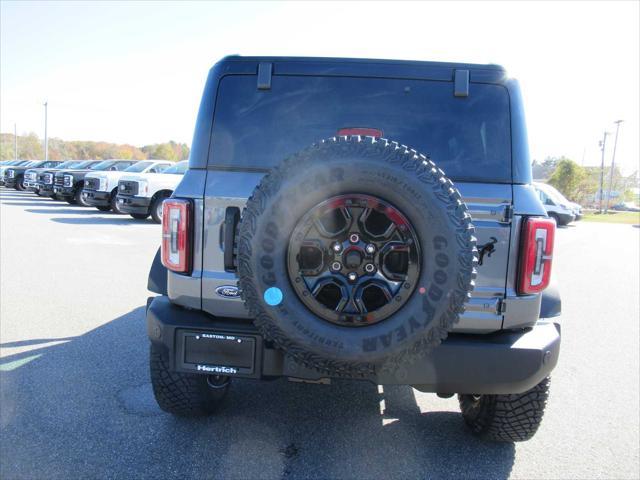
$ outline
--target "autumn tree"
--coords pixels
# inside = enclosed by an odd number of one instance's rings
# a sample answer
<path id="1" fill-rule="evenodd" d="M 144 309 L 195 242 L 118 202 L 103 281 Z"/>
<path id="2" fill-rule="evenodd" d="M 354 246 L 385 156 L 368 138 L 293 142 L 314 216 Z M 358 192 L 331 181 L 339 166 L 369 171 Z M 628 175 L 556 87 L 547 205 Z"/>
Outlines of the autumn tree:
<path id="1" fill-rule="evenodd" d="M 127 144 L 117 144 L 98 141 L 67 141 L 54 137 L 49 139 L 48 149 L 49 159 L 56 160 L 82 160 L 95 159 L 100 160 L 114 158 L 142 160 L 149 158 L 177 161 L 187 159 L 189 155 L 189 146 L 172 141 L 140 147 Z M 44 159 L 44 153 L 43 142 L 34 132 L 27 135 L 18 136 L 18 158 L 27 160 Z M 14 134 L 0 134 L 0 159 L 4 160 L 13 159 L 15 155 L 14 148 Z"/>
<path id="2" fill-rule="evenodd" d="M 579 199 L 584 191 L 586 186 L 587 174 L 585 169 L 572 160 L 563 157 L 557 164 L 549 179 L 548 183 L 554 186 L 568 198 L 572 200 Z"/>

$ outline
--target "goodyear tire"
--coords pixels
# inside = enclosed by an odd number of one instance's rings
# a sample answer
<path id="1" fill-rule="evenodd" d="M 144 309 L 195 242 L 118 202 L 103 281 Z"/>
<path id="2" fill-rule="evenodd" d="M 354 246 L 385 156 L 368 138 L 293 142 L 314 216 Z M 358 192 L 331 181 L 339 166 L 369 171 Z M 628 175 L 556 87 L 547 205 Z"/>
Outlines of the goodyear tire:
<path id="1" fill-rule="evenodd" d="M 189 374 L 177 372 L 170 370 L 167 352 L 152 344 L 150 348 L 149 366 L 151 382 L 155 399 L 162 410 L 178 416 L 196 417 L 209 415 L 215 412 L 223 401 L 228 391 L 230 382 L 229 377 L 215 377 L 198 374 Z"/>
<path id="2" fill-rule="evenodd" d="M 473 434 L 485 439 L 500 442 L 515 442 L 528 440 L 535 435 L 541 423 L 549 394 L 550 380 L 548 376 L 540 383 L 524 393 L 518 394 L 488 395 L 470 395 L 466 394 L 458 396 L 461 412 L 466 424 L 471 430 Z"/>
<path id="3" fill-rule="evenodd" d="M 297 362 L 332 376 L 371 376 L 381 369 L 395 369 L 416 359 L 440 344 L 457 321 L 472 291 L 477 263 L 474 233 L 470 217 L 458 191 L 430 159 L 404 146 L 382 139 L 354 136 L 328 139 L 290 157 L 264 177 L 251 196 L 243 213 L 238 236 L 238 276 L 243 298 L 259 330 Z M 356 225 L 364 232 L 373 232 L 374 227 L 362 228 L 364 213 L 370 204 L 379 209 L 378 216 L 391 211 L 388 230 L 399 236 L 401 228 L 413 234 L 404 242 L 413 244 L 413 261 L 400 262 L 414 275 L 415 281 L 403 283 L 390 299 L 387 290 L 372 299 L 374 303 L 384 297 L 384 305 L 365 314 L 334 312 L 324 304 L 318 309 L 299 285 L 306 285 L 307 277 L 301 279 L 291 272 L 298 267 L 307 269 L 290 246 L 299 241 L 301 225 L 315 224 L 305 218 L 312 212 L 345 197 L 345 202 L 364 202 L 357 212 L 343 214 L 347 219 L 332 230 L 338 232 L 347 224 L 336 243 L 343 242 L 352 255 L 340 265 L 358 268 L 364 253 L 353 254 L 350 241 L 355 239 L 348 230 Z M 325 268 L 325 255 L 331 265 L 335 265 L 334 251 L 318 246 L 321 268 Z M 368 323 L 380 311 L 392 312 L 385 317 Z M 348 305 L 357 305 L 350 290 Z M 342 291 L 342 279 L 332 289 Z M 381 259 L 380 270 L 386 267 Z"/>

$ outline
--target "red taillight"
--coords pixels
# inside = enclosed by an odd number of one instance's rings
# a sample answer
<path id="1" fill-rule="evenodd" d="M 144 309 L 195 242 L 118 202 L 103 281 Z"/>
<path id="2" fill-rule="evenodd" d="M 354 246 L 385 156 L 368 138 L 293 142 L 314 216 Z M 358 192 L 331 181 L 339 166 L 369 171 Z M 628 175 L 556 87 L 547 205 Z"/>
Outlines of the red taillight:
<path id="1" fill-rule="evenodd" d="M 522 245 L 519 271 L 518 294 L 528 294 L 537 293 L 543 290 L 549 285 L 551 273 L 555 231 L 556 226 L 553 220 L 545 218 L 529 217 L 524 222 L 522 233 Z"/>
<path id="2" fill-rule="evenodd" d="M 163 265 L 170 270 L 181 273 L 188 273 L 191 269 L 191 204 L 189 200 L 175 199 L 166 199 L 163 204 L 162 229 L 162 241 L 161 248 Z"/>
<path id="3" fill-rule="evenodd" d="M 383 134 L 382 130 L 372 128 L 350 127 L 348 128 L 342 128 L 338 130 L 338 136 L 352 136 L 356 135 L 363 136 L 371 136 L 377 138 L 382 138 Z"/>

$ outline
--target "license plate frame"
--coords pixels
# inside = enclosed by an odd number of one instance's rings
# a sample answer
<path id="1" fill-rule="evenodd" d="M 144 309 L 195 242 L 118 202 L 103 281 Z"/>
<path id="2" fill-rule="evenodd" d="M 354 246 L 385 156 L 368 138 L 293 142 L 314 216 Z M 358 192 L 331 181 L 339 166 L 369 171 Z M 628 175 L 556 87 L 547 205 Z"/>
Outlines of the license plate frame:
<path id="1" fill-rule="evenodd" d="M 177 334 L 176 351 L 176 366 L 179 370 L 202 374 L 213 375 L 238 376 L 253 378 L 258 378 L 260 373 L 260 359 L 258 354 L 262 345 L 262 339 L 258 336 L 229 332 L 186 330 L 179 330 Z"/>

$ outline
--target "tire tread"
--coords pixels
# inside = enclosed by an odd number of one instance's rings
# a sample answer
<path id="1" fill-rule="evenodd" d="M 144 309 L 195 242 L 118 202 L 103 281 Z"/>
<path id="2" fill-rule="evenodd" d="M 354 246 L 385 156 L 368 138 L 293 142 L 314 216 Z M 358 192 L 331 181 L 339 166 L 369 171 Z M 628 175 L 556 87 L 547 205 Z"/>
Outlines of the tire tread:
<path id="1" fill-rule="evenodd" d="M 159 349 L 152 344 L 150 350 L 150 373 L 152 386 L 155 398 L 161 409 L 169 413 L 180 416 L 204 416 L 212 413 L 225 396 L 228 387 L 223 387 L 218 390 L 211 389 L 207 384 L 206 376 L 170 371 L 167 357 Z"/>
<path id="2" fill-rule="evenodd" d="M 541 423 L 549 394 L 550 380 L 548 377 L 531 389 L 521 394 L 489 395 L 484 395 L 476 402 L 471 395 L 458 395 L 461 411 L 465 422 L 475 435 L 491 440 L 502 442 L 516 442 L 529 440 L 537 431 Z"/>
<path id="3" fill-rule="evenodd" d="M 403 364 L 413 363 L 417 358 L 440 344 L 464 311 L 464 306 L 475 286 L 477 258 L 476 240 L 470 214 L 459 193 L 452 183 L 430 158 L 396 142 L 379 138 L 355 136 L 331 137 L 293 155 L 271 170 L 254 190 L 242 213 L 238 237 L 238 274 L 242 297 L 259 331 L 296 361 L 305 366 L 333 376 L 365 377 L 375 373 L 377 367 L 370 363 L 347 362 L 328 359 L 307 350 L 302 345 L 292 342 L 275 324 L 261 304 L 253 277 L 251 262 L 252 251 L 251 244 L 256 231 L 257 218 L 265 212 L 268 199 L 277 193 L 283 180 L 288 177 L 290 169 L 305 169 L 305 164 L 326 157 L 338 155 L 345 156 L 356 154 L 370 157 L 373 149 L 382 161 L 395 165 L 416 177 L 440 199 L 446 204 L 447 217 L 456 230 L 456 240 L 462 251 L 457 260 L 459 266 L 456 290 L 451 295 L 447 311 L 424 330 L 422 337 L 403 352 L 387 359 L 381 367 L 385 370 L 394 370 Z"/>

